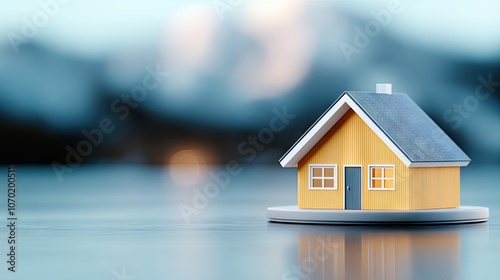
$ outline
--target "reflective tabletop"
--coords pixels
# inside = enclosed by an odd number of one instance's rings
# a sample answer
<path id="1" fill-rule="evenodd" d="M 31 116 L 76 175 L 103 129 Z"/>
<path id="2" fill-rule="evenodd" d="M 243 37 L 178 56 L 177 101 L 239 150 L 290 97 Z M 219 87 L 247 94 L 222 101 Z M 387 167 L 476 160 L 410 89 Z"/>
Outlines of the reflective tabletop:
<path id="1" fill-rule="evenodd" d="M 296 204 L 296 171 L 273 165 L 170 167 L 127 165 L 89 165 L 76 168 L 60 181 L 50 166 L 17 166 L 16 273 L 8 271 L 8 252 L 7 187 L 0 191 L 0 218 L 4 224 L 0 230 L 0 250 L 3 260 L 0 266 L 0 279 L 101 279 L 105 280 L 160 279 L 497 279 L 500 274 L 500 165 L 473 165 L 462 169 L 461 204 L 490 207 L 490 220 L 486 223 L 440 226 L 351 226 L 284 224 L 267 222 L 266 208 L 270 206 Z"/>

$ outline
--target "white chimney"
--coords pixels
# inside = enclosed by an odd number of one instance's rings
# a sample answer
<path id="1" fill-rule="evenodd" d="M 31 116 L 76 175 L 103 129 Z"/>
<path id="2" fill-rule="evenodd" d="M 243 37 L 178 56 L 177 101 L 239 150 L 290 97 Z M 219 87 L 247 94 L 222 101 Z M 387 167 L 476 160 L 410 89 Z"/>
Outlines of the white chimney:
<path id="1" fill-rule="evenodd" d="M 392 84 L 376 84 L 376 93 L 391 94 L 392 94 Z"/>

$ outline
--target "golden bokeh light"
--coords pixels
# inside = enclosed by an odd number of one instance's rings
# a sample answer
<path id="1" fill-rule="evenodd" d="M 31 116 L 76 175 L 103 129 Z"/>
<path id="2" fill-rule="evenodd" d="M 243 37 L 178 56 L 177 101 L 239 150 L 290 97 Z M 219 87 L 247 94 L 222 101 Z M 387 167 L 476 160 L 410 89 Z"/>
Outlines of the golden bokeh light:
<path id="1" fill-rule="evenodd" d="M 210 158 L 209 154 L 205 149 L 199 148 L 191 148 L 187 149 L 180 149 L 167 159 L 167 167 L 170 176 L 175 185 L 183 187 L 193 187 L 201 183 L 208 172 L 207 167 L 207 163 L 210 162 Z"/>

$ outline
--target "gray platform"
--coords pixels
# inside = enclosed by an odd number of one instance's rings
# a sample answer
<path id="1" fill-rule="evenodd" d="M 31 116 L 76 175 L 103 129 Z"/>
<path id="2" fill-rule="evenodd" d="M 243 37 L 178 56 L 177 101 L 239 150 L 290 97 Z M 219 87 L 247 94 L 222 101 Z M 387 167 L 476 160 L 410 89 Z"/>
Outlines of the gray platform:
<path id="1" fill-rule="evenodd" d="M 461 206 L 457 208 L 424 210 L 404 211 L 378 210 L 331 210 L 309 209 L 300 209 L 295 206 L 284 206 L 268 207 L 267 212 L 268 218 L 273 222 L 296 223 L 327 224 L 405 224 L 409 225 L 418 224 L 453 224 L 483 222 L 488 220 L 489 214 L 489 209 L 485 207 L 475 206 Z"/>

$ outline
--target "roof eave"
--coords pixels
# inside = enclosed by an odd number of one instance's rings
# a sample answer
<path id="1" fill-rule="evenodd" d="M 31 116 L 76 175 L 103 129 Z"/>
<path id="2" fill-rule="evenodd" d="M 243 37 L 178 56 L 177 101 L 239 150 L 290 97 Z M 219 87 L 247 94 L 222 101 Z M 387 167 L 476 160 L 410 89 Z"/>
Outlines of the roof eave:
<path id="1" fill-rule="evenodd" d="M 464 167 L 469 165 L 470 161 L 455 161 L 451 162 L 412 162 L 408 167 L 416 168 L 423 167 Z"/>
<path id="2" fill-rule="evenodd" d="M 321 138 L 330 130 L 321 130 L 327 124 L 331 124 L 331 127 L 347 112 L 350 107 L 347 103 L 346 99 L 353 100 L 344 91 L 331 106 L 312 124 L 309 128 L 279 160 L 281 166 L 286 168 L 297 167 L 298 163 L 317 142 L 316 140 L 313 145 L 307 145 L 313 137 L 315 138 Z M 318 135 L 318 131 L 323 132 Z"/>
<path id="3" fill-rule="evenodd" d="M 469 165 L 471 161 L 459 161 L 457 162 L 414 162 L 410 163 L 407 167 L 413 168 L 432 167 L 465 167 Z M 281 166 L 285 168 L 289 168 L 298 167 L 297 163 L 293 164 L 283 165 Z"/>

